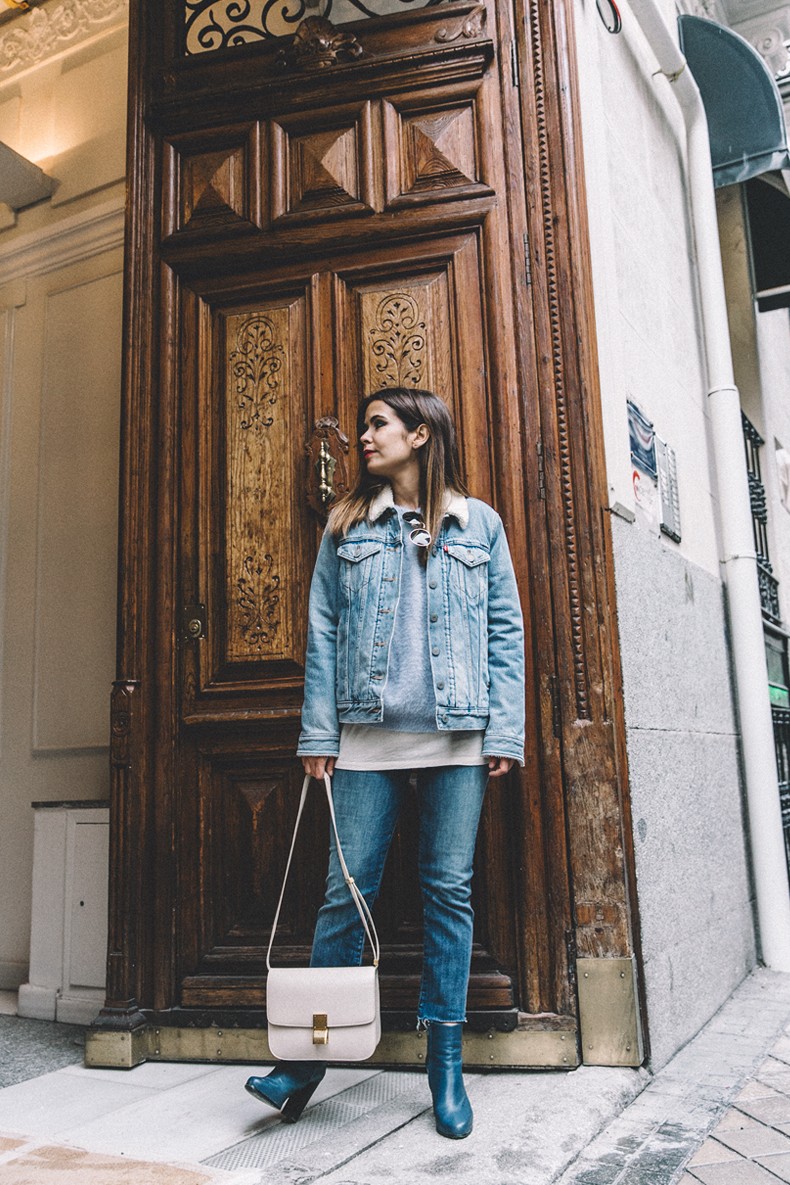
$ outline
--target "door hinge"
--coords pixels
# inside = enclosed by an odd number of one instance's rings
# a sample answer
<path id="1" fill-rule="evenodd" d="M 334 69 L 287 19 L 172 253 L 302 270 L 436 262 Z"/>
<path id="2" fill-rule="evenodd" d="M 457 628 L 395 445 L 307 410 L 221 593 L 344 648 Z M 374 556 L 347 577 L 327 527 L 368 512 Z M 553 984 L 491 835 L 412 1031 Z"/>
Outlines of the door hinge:
<path id="1" fill-rule="evenodd" d="M 515 88 L 519 88 L 520 83 L 519 76 L 519 64 L 518 47 L 516 39 L 512 39 L 510 47 L 511 68 L 512 76 L 512 83 Z"/>
<path id="2" fill-rule="evenodd" d="M 207 619 L 205 603 L 191 603 L 183 606 L 182 613 L 182 637 L 184 641 L 191 641 L 205 638 L 207 630 Z"/>
<path id="3" fill-rule="evenodd" d="M 567 958 L 567 966 L 568 978 L 571 985 L 575 987 L 576 981 L 576 969 L 577 953 L 576 934 L 574 928 L 569 928 L 565 930 L 565 942 Z"/>
<path id="4" fill-rule="evenodd" d="M 559 740 L 561 736 L 561 713 L 560 708 L 559 685 L 558 677 L 555 675 L 550 676 L 550 691 L 552 703 L 552 724 L 554 737 Z"/>
<path id="5" fill-rule="evenodd" d="M 529 237 L 527 233 L 523 234 L 524 252 L 524 256 L 526 279 L 527 286 L 532 286 L 531 259 Z"/>
<path id="6" fill-rule="evenodd" d="M 538 461 L 538 498 L 545 501 L 546 490 L 545 489 L 545 475 L 544 456 L 542 440 L 538 440 L 536 444 L 537 457 Z"/>

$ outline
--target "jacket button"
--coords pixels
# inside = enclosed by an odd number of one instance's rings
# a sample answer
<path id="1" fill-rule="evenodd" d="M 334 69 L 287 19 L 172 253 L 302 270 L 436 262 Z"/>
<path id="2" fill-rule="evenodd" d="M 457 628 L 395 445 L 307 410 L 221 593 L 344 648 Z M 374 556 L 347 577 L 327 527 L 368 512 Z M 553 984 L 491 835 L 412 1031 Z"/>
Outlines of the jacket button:
<path id="1" fill-rule="evenodd" d="M 433 624 L 434 623 L 438 621 L 438 616 L 437 614 L 433 614 L 430 616 L 430 620 Z"/>
<path id="2" fill-rule="evenodd" d="M 432 589 L 436 589 L 437 587 L 437 582 L 435 581 L 430 581 L 428 586 Z"/>
<path id="3" fill-rule="evenodd" d="M 438 656 L 440 652 L 438 647 L 433 647 L 432 649 L 432 653 L 434 656 Z"/>
<path id="4" fill-rule="evenodd" d="M 443 690 L 445 685 L 444 686 L 444 682 L 437 682 L 436 686 L 438 690 Z"/>

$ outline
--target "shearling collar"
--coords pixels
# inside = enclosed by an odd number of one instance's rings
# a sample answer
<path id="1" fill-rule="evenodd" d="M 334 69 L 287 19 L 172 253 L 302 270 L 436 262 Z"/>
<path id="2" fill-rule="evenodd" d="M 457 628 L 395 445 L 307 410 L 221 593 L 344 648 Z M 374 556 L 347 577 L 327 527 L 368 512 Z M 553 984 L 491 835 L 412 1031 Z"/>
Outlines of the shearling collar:
<path id="1" fill-rule="evenodd" d="M 456 519 L 461 529 L 465 529 L 469 521 L 469 511 L 467 498 L 456 491 L 448 490 L 445 495 L 444 512 L 445 517 L 451 516 Z M 387 483 L 372 500 L 368 513 L 368 518 L 371 522 L 375 522 L 389 509 L 394 508 L 394 500 L 391 486 Z"/>

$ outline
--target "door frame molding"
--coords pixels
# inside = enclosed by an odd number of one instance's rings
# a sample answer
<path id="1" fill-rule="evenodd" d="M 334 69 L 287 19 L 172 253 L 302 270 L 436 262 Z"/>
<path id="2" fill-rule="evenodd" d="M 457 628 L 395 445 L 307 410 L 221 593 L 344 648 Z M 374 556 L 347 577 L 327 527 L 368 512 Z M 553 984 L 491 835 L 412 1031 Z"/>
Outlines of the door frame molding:
<path id="1" fill-rule="evenodd" d="M 555 903 L 546 941 L 566 943 L 571 970 L 609 959 L 631 967 L 625 1002 L 590 1052 L 581 1038 L 585 1062 L 638 1065 L 643 1057 L 637 907 L 614 584 L 573 25 L 573 0 L 499 0 L 502 31 L 514 37 L 522 126 L 538 134 L 521 136 L 523 194 L 527 225 L 525 271 L 535 335 L 539 424 L 531 414 L 523 458 L 530 501 L 530 556 L 541 603 L 549 608 L 554 646 L 536 649 L 539 672 L 539 767 L 565 787 L 565 850 L 555 855 L 570 867 L 572 919 L 568 925 L 568 903 Z M 169 482 L 157 483 L 157 458 L 175 455 L 166 419 L 156 411 L 160 345 L 150 330 L 152 308 L 169 299 L 151 249 L 159 233 L 154 138 L 143 117 L 149 43 L 148 0 L 133 0 L 130 15 L 130 121 L 128 135 L 127 261 L 125 280 L 117 677 L 111 699 L 111 871 L 106 1004 L 87 1037 L 86 1060 L 93 1065 L 121 1065 L 161 1056 L 164 1044 L 151 1042 L 152 1014 L 140 1001 L 157 1000 L 157 984 L 171 980 L 173 967 L 157 964 L 152 932 L 169 926 L 168 887 L 158 885 L 155 920 L 153 884 L 140 870 L 154 867 L 169 841 L 169 800 L 153 801 L 151 769 L 158 719 L 171 712 L 177 670 L 161 670 L 170 624 L 154 621 L 163 582 L 176 589 L 176 570 L 156 568 L 167 524 L 176 521 L 161 500 Z M 604 1003 L 586 988 L 587 1012 L 600 1020 Z M 511 71 L 510 47 L 500 41 L 500 72 Z M 512 1060 L 495 1064 L 533 1064 L 514 1048 Z M 573 1056 L 544 1064 L 576 1064 L 579 1054 Z M 158 425 L 156 431 L 139 433 L 141 422 Z M 208 1033 L 214 1028 L 172 1032 Z"/>

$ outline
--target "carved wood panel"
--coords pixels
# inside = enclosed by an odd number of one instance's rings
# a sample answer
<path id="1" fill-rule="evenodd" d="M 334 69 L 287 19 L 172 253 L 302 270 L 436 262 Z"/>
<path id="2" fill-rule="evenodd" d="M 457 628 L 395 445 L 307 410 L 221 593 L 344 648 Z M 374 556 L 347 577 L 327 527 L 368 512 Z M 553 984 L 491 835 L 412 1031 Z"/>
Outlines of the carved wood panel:
<path id="1" fill-rule="evenodd" d="M 202 746 L 196 770 L 194 799 L 184 805 L 196 828 L 197 848 L 190 848 L 187 876 L 192 880 L 190 897 L 183 910 L 192 915 L 181 949 L 182 1004 L 264 1006 L 265 953 L 284 871 L 287 848 L 281 840 L 292 832 L 301 779 L 289 755 L 270 751 L 257 756 L 236 746 L 216 743 Z M 315 903 L 320 897 L 326 872 L 326 855 L 319 860 L 312 853 L 326 849 L 327 814 L 319 792 L 312 797 L 301 831 L 278 930 L 276 960 L 283 963 L 306 960 L 315 919 Z"/>
<path id="2" fill-rule="evenodd" d="M 162 233 L 165 238 L 179 231 L 216 233 L 229 228 L 237 230 L 260 223 L 260 193 L 261 177 L 260 126 L 256 123 L 213 129 L 198 135 L 174 136 L 165 149 L 166 184 L 174 199 L 162 207 Z"/>
<path id="3" fill-rule="evenodd" d="M 489 183 L 485 144 L 485 125 L 478 97 L 481 84 L 475 83 L 445 88 L 437 95 L 436 91 L 419 92 L 386 100 L 383 104 L 385 181 L 388 208 L 404 207 L 429 201 L 458 199 L 470 196 L 486 196 L 495 193 Z"/>
<path id="4" fill-rule="evenodd" d="M 179 378 L 185 387 L 183 428 L 186 463 L 183 469 L 184 526 L 184 602 L 206 604 L 207 637 L 184 645 L 183 711 L 186 719 L 199 719 L 215 710 L 211 703 L 231 697 L 238 705 L 270 688 L 270 696 L 281 702 L 283 677 L 295 687 L 303 669 L 306 624 L 305 615 L 309 562 L 300 544 L 309 528 L 303 492 L 303 426 L 311 412 L 305 381 L 308 301 L 303 279 L 289 290 L 231 301 L 227 292 L 199 298 L 185 288 L 182 304 L 183 338 L 189 344 Z"/>
<path id="5" fill-rule="evenodd" d="M 371 103 L 365 103 L 283 117 L 271 124 L 271 195 L 272 221 L 298 222 L 369 213 L 380 206 L 378 172 L 375 166 Z"/>
<path id="6" fill-rule="evenodd" d="M 383 387 L 402 385 L 426 388 L 438 392 L 452 408 L 458 428 L 459 444 L 469 480 L 483 498 L 492 488 L 489 450 L 480 447 L 479 427 L 487 421 L 483 293 L 484 282 L 478 230 L 437 242 L 411 244 L 406 261 L 403 251 L 379 252 L 374 263 L 366 263 L 363 255 L 354 268 L 338 270 L 335 279 L 334 306 L 334 338 L 344 346 L 338 351 L 337 364 L 340 388 L 365 393 Z"/>
<path id="7" fill-rule="evenodd" d="M 265 1002 L 265 955 L 289 846 L 283 842 L 293 827 L 302 776 L 285 753 L 273 751 L 257 755 L 220 741 L 201 746 L 190 791 L 182 805 L 183 820 L 197 839 L 184 846 L 181 911 L 183 940 L 180 947 L 180 1003 L 187 1007 L 262 1007 Z M 413 798 L 406 808 L 394 840 L 376 911 L 382 947 L 381 979 L 383 1008 L 396 1011 L 417 1010 L 422 950 L 422 911 L 417 872 L 417 804 Z M 327 860 L 328 816 L 321 788 L 314 787 L 303 820 L 277 934 L 274 962 L 281 966 L 307 963 L 317 908 L 322 896 Z M 469 992 L 470 1009 L 511 1009 L 515 1002 L 513 979 L 501 970 L 501 954 L 493 955 L 485 921 L 490 882 L 501 867 L 503 852 L 500 840 L 498 867 L 479 864 L 473 900 L 478 913 Z"/>
<path id="8" fill-rule="evenodd" d="M 223 317 L 222 336 L 225 365 L 225 517 L 227 633 L 226 652 L 228 661 L 286 657 L 292 650 L 291 600 L 286 582 L 292 528 L 293 476 L 280 462 L 287 455 L 294 385 L 289 365 L 289 310 L 288 306 Z"/>

